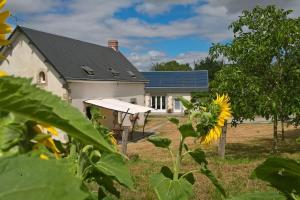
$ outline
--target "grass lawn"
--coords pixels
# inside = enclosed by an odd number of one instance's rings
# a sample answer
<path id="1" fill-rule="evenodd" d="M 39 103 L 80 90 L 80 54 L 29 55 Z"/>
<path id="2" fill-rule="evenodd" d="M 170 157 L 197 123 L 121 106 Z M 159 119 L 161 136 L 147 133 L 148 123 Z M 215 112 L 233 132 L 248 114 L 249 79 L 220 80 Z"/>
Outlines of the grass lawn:
<path id="1" fill-rule="evenodd" d="M 228 126 L 228 130 L 226 152 L 226 159 L 222 160 L 216 156 L 217 148 L 216 144 L 208 146 L 201 146 L 207 153 L 209 163 L 209 167 L 215 174 L 223 185 L 230 197 L 248 192 L 259 191 L 268 191 L 273 190 L 262 181 L 250 179 L 250 174 L 256 166 L 265 160 L 268 156 L 272 156 L 272 124 L 242 124 L 236 128 Z M 133 191 L 121 188 L 121 193 L 122 199 L 134 199 L 138 200 L 145 199 L 156 199 L 154 193 L 149 185 L 149 175 L 159 172 L 161 167 L 165 165 L 171 166 L 171 159 L 167 151 L 163 149 L 157 149 L 150 143 L 144 140 L 128 144 L 128 154 L 131 159 L 129 163 L 137 188 Z M 300 160 L 300 145 L 295 143 L 295 139 L 300 136 L 300 129 L 289 127 L 286 132 L 286 138 L 285 142 L 280 142 L 279 149 L 279 156 L 294 158 Z M 194 199 L 209 200 L 215 200 L 222 199 L 221 195 L 216 191 L 214 187 L 207 178 L 202 175 L 197 174 L 194 189 L 195 194 Z M 150 118 L 149 122 L 146 129 L 153 127 L 158 127 L 159 124 L 164 124 L 157 130 L 161 136 L 166 136 L 172 139 L 172 145 L 177 147 L 178 141 L 178 133 L 175 126 L 167 121 L 163 116 L 159 118 Z M 197 164 L 187 157 L 183 161 L 183 169 L 197 169 Z M 191 139 L 186 142 L 194 147 L 200 144 Z M 181 120 L 185 120 L 183 117 Z"/>

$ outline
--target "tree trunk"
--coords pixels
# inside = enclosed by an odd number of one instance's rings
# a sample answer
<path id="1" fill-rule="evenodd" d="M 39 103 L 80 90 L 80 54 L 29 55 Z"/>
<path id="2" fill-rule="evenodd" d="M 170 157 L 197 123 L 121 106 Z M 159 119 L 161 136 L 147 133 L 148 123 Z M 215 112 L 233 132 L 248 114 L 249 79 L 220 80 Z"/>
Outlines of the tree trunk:
<path id="1" fill-rule="evenodd" d="M 285 132 L 284 127 L 284 122 L 282 118 L 281 123 L 281 128 L 282 138 L 281 138 L 283 142 L 285 139 L 285 134 L 284 136 Z"/>
<path id="2" fill-rule="evenodd" d="M 273 132 L 274 148 L 274 153 L 276 153 L 278 149 L 278 135 L 277 131 L 278 127 L 278 121 L 277 116 L 274 116 L 273 128 Z"/>
<path id="3" fill-rule="evenodd" d="M 126 127 L 123 127 L 122 137 L 122 141 L 121 150 L 124 155 L 128 154 L 127 153 L 127 147 L 128 139 L 129 127 L 125 126 Z"/>
<path id="4" fill-rule="evenodd" d="M 221 158 L 225 158 L 225 152 L 226 142 L 227 126 L 227 120 L 225 120 L 224 125 L 222 128 L 222 132 L 219 143 L 218 150 L 218 154 Z"/>

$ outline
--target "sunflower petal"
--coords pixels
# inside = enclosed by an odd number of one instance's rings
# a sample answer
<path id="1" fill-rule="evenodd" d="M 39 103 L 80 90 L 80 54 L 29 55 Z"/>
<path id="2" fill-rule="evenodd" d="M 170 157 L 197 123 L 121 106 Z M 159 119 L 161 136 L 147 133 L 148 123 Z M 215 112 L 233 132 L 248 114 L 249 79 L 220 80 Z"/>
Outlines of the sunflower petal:
<path id="1" fill-rule="evenodd" d="M 41 160 L 49 160 L 49 157 L 47 155 L 43 154 L 41 154 L 40 157 Z"/>
<path id="2" fill-rule="evenodd" d="M 8 76 L 7 75 L 7 73 L 1 70 L 0 71 L 0 77 Z"/>
<path id="3" fill-rule="evenodd" d="M 5 6 L 6 2 L 6 0 L 0 0 L 0 9 L 1 9 Z"/>
<path id="4" fill-rule="evenodd" d="M 4 23 L 0 23 L 0 34 L 7 34 L 12 32 L 12 27 L 9 25 Z"/>
<path id="5" fill-rule="evenodd" d="M 0 14 L 0 21 L 1 23 L 5 22 L 10 15 L 10 12 L 9 11 L 5 11 L 1 13 Z"/>

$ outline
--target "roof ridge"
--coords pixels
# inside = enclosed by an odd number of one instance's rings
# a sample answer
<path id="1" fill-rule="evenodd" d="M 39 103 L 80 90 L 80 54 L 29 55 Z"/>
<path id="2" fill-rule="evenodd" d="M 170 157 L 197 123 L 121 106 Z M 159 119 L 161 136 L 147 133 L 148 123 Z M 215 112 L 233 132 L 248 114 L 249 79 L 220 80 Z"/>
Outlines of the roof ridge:
<path id="1" fill-rule="evenodd" d="M 109 47 L 94 43 L 86 41 L 85 41 L 78 39 L 66 36 L 60 35 L 55 33 L 51 33 L 44 31 L 31 28 L 30 28 L 23 26 L 18 25 L 17 27 L 18 27 L 24 31 L 25 30 L 26 32 L 26 29 L 30 31 L 33 31 L 45 34 L 50 35 L 57 37 L 59 37 L 65 39 L 72 40 L 87 44 L 92 45 L 93 45 L 100 47 L 105 48 L 112 49 L 110 48 Z"/>

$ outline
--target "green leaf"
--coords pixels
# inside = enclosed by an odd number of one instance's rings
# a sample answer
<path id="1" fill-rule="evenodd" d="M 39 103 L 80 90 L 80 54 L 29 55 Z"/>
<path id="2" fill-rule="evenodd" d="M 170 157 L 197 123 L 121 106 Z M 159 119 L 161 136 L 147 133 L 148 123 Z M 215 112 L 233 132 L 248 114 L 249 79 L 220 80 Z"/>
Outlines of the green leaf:
<path id="1" fill-rule="evenodd" d="M 190 154 L 190 155 L 194 160 L 195 161 L 199 164 L 200 164 L 200 165 L 204 163 L 204 164 L 208 164 L 207 160 L 206 159 L 205 152 L 203 151 L 199 148 L 197 149 L 196 149 L 188 154 Z"/>
<path id="2" fill-rule="evenodd" d="M 225 191 L 223 187 L 219 182 L 212 172 L 206 167 L 202 167 L 204 168 L 201 168 L 201 173 L 203 174 L 210 179 L 210 180 L 220 193 L 225 197 L 227 196 Z"/>
<path id="3" fill-rule="evenodd" d="M 193 108 L 193 104 L 189 101 L 183 97 L 178 97 L 181 102 L 186 109 L 189 110 Z"/>
<path id="4" fill-rule="evenodd" d="M 11 124 L 0 126 L 0 150 L 5 151 L 7 151 L 14 146 L 16 146 L 22 139 L 23 135 L 26 130 L 26 127 L 20 124 L 16 124 L 12 123 Z"/>
<path id="5" fill-rule="evenodd" d="M 36 200 L 51 200 L 55 199 L 64 200 L 82 200 L 84 199 L 89 195 L 80 189 L 81 185 L 81 181 L 68 171 L 67 172 L 68 166 L 61 161 L 51 160 L 47 161 L 29 157 L 21 156 L 16 157 L 0 159 L 0 199 L 11 200 L 21 200 L 25 199 Z"/>
<path id="6" fill-rule="evenodd" d="M 163 166 L 160 171 L 164 176 L 170 179 L 173 179 L 173 174 L 172 170 L 168 167 L 167 166 Z"/>
<path id="7" fill-rule="evenodd" d="M 191 172 L 187 174 L 183 177 L 182 176 L 185 174 L 181 173 L 179 174 L 179 178 L 181 178 L 181 177 L 185 179 L 191 184 L 194 185 L 195 181 L 196 181 L 194 176 L 192 172 Z"/>
<path id="8" fill-rule="evenodd" d="M 169 117 L 168 120 L 174 124 L 178 125 L 179 124 L 179 120 L 178 119 L 173 117 Z"/>
<path id="9" fill-rule="evenodd" d="M 285 200 L 286 198 L 282 195 L 279 194 L 275 192 L 254 192 L 252 193 L 248 193 L 238 196 L 227 199 L 229 200 Z"/>
<path id="10" fill-rule="evenodd" d="M 290 159 L 275 157 L 271 157 L 273 158 L 269 158 L 256 168 L 252 174 L 252 177 L 255 177 L 268 182 L 274 187 L 283 193 L 291 197 L 292 197 L 292 194 L 300 196 L 300 164 L 294 160 Z"/>
<path id="11" fill-rule="evenodd" d="M 200 136 L 198 134 L 194 129 L 192 125 L 192 123 L 186 123 L 188 124 L 184 124 L 179 127 L 179 130 L 183 138 L 190 137 L 196 137 Z"/>
<path id="12" fill-rule="evenodd" d="M 31 80 L 23 78 L 19 78 L 7 76 L 7 77 L 0 77 L 0 111 L 12 112 L 25 118 L 44 124 L 54 126 L 64 131 L 73 137 L 78 139 L 87 144 L 92 144 L 101 149 L 107 151 L 115 151 L 111 145 L 105 140 L 103 135 L 98 132 L 93 126 L 91 122 L 85 118 L 79 110 L 73 107 L 66 102 L 61 100 L 58 96 L 54 95 L 31 84 Z"/>
<path id="13" fill-rule="evenodd" d="M 120 198 L 120 192 L 114 187 L 113 180 L 109 177 L 106 176 L 102 177 L 97 181 L 100 186 L 102 190 L 102 198 L 108 197 L 107 196 L 106 194 L 105 191 L 109 192 L 109 193 L 114 195 L 118 198 Z"/>
<path id="14" fill-rule="evenodd" d="M 170 179 L 173 179 L 173 175 L 174 175 L 172 171 L 169 167 L 165 166 L 163 166 L 160 171 L 164 176 Z M 183 177 L 183 178 L 187 180 L 189 183 L 193 185 L 195 183 L 195 179 L 192 172 L 187 174 Z M 179 176 L 177 177 L 181 178 L 184 174 L 185 173 L 179 173 Z"/>
<path id="15" fill-rule="evenodd" d="M 147 141 L 148 141 L 155 145 L 156 147 L 167 148 L 169 147 L 172 141 L 168 138 L 164 138 L 156 135 L 151 135 L 153 136 L 149 136 L 147 139 Z"/>
<path id="16" fill-rule="evenodd" d="M 131 189 L 133 189 L 133 181 L 128 168 L 125 164 L 125 162 L 122 156 L 118 154 L 105 154 L 107 155 L 102 155 L 101 159 L 96 163 L 94 165 L 97 170 L 106 175 L 112 177 L 121 184 Z"/>
<path id="17" fill-rule="evenodd" d="M 150 183 L 151 187 L 153 187 L 156 194 L 159 200 L 186 200 L 190 199 L 193 195 L 193 190 L 192 186 L 186 179 L 182 178 L 181 178 L 177 180 L 172 180 L 164 176 L 163 174 L 159 173 L 160 174 L 155 174 L 150 177 Z"/>

